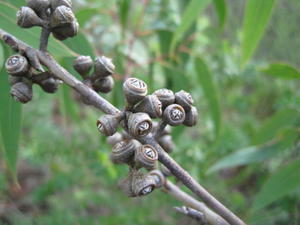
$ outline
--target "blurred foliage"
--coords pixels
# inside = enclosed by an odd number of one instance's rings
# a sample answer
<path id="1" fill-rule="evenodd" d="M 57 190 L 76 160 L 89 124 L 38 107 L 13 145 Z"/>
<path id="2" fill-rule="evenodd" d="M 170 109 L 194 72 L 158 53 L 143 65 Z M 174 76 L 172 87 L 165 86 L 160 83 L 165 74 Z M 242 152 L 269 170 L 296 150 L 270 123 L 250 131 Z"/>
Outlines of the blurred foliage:
<path id="1" fill-rule="evenodd" d="M 113 104 L 121 108 L 124 104 L 121 87 L 123 79 L 130 76 L 135 76 L 147 82 L 151 91 L 164 87 L 177 91 L 184 89 L 192 93 L 200 113 L 198 127 L 187 129 L 180 127 L 173 129 L 173 137 L 177 146 L 173 155 L 175 159 L 221 201 L 250 224 L 300 224 L 299 134 L 300 116 L 299 68 L 300 56 L 297 51 L 300 47 L 298 24 L 300 5 L 299 1 L 219 0 L 198 2 L 193 0 L 144 0 L 140 1 L 128 0 L 100 1 L 94 0 L 73 0 L 74 6 L 82 31 L 76 38 L 61 42 L 51 39 L 49 50 L 64 67 L 77 76 L 71 65 L 76 54 L 99 55 L 103 54 L 113 58 L 117 71 L 115 76 L 116 86 L 112 93 L 106 96 Z M 118 180 L 126 175 L 125 167 L 112 165 L 109 159 L 110 147 L 97 132 L 95 121 L 101 115 L 95 109 L 82 105 L 71 89 L 63 85 L 57 95 L 47 95 L 35 86 L 33 102 L 22 107 L 22 129 L 18 128 L 21 108 L 9 98 L 7 75 L 3 70 L 0 75 L 0 105 L 1 109 L 0 168 L 0 220 L 2 224 L 156 224 L 192 224 L 189 220 L 176 215 L 172 207 L 181 204 L 159 190 L 142 199 L 130 199 L 123 195 L 117 187 Z M 15 25 L 15 15 L 17 8 L 24 5 L 24 0 L 0 0 L 0 28 L 7 30 L 31 45 L 38 46 L 39 29 L 24 30 Z M 8 168 L 13 169 L 17 153 L 18 133 L 21 133 L 19 149 L 18 178 L 20 188 L 12 181 Z M 0 69 L 10 53 L 0 44 Z"/>

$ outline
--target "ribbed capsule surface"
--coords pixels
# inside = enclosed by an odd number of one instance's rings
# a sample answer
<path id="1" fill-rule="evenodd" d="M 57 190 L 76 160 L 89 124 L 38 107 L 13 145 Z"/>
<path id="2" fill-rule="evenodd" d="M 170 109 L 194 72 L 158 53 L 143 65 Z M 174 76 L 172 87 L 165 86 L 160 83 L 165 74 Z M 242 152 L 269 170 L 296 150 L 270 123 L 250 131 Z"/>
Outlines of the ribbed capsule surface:
<path id="1" fill-rule="evenodd" d="M 101 77 L 109 76 L 113 74 L 115 69 L 115 65 L 113 64 L 112 59 L 109 58 L 104 56 L 100 56 L 102 57 L 96 57 L 94 65 L 94 71 L 96 76 Z"/>
<path id="2" fill-rule="evenodd" d="M 187 92 L 183 90 L 180 91 L 176 93 L 175 94 L 175 100 L 176 104 L 178 104 L 182 106 L 185 110 L 186 112 L 190 111 L 192 106 L 194 103 L 194 101 L 190 93 Z"/>
<path id="3" fill-rule="evenodd" d="M 131 182 L 132 187 L 132 191 L 135 196 L 144 196 L 150 194 L 155 188 L 155 181 L 153 177 L 148 175 L 148 174 L 137 173 L 136 175 L 132 177 L 132 184 Z"/>
<path id="4" fill-rule="evenodd" d="M 124 163 L 131 163 L 133 160 L 134 155 L 136 151 L 140 146 L 141 144 L 137 141 L 133 139 L 129 140 L 125 140 L 115 144 L 112 150 L 111 157 L 112 162 L 119 164 Z"/>
<path id="5" fill-rule="evenodd" d="M 93 88 L 96 92 L 107 93 L 108 93 L 113 89 L 114 85 L 114 81 L 112 77 L 113 76 L 105 76 L 107 77 L 98 78 L 93 84 Z"/>
<path id="6" fill-rule="evenodd" d="M 53 10 L 60 6 L 65 6 L 69 8 L 72 8 L 72 4 L 71 0 L 51 0 L 51 7 Z"/>
<path id="7" fill-rule="evenodd" d="M 50 24 L 52 28 L 59 27 L 63 26 L 67 24 L 71 24 L 76 20 L 75 17 L 75 16 L 71 8 L 67 7 L 63 5 L 58 7 L 54 10 L 54 11 L 51 17 L 51 19 Z"/>
<path id="8" fill-rule="evenodd" d="M 173 105 L 169 105 L 164 111 L 163 116 L 163 120 L 168 124 L 172 126 L 177 126 L 183 123 L 185 119 L 185 111 L 182 106 L 181 106 L 177 104 L 171 104 Z"/>
<path id="9" fill-rule="evenodd" d="M 190 111 L 186 113 L 186 117 L 183 123 L 185 125 L 191 127 L 196 125 L 197 124 L 198 116 L 198 112 L 196 107 L 192 106 Z"/>
<path id="10" fill-rule="evenodd" d="M 147 84 L 141 80 L 140 80 L 136 78 L 130 78 L 126 80 L 123 85 L 123 90 L 126 100 L 130 105 L 134 105 L 140 101 L 146 96 L 148 91 L 147 86 Z"/>
<path id="11" fill-rule="evenodd" d="M 48 0 L 27 0 L 27 6 L 34 10 L 38 15 L 44 14 L 46 11 L 50 6 L 50 1 Z"/>
<path id="12" fill-rule="evenodd" d="M 31 84 L 22 81 L 15 84 L 11 87 L 10 93 L 13 98 L 17 101 L 24 104 L 27 103 L 32 100 L 33 93 L 32 92 L 32 88 Z"/>
<path id="13" fill-rule="evenodd" d="M 18 55 L 14 55 L 8 58 L 5 65 L 7 73 L 8 73 L 13 76 L 26 76 L 29 70 L 29 65 L 28 61 L 24 56 L 20 55 L 16 54 Z"/>
<path id="14" fill-rule="evenodd" d="M 144 112 L 148 114 L 151 118 L 156 118 L 161 117 L 162 113 L 162 105 L 157 96 L 155 95 L 147 95 L 134 109 L 134 111 L 139 112 Z"/>
<path id="15" fill-rule="evenodd" d="M 21 7 L 21 8 L 17 13 L 17 22 L 18 26 L 22 27 L 23 28 L 30 28 L 34 26 L 42 26 L 43 22 L 43 20 L 39 18 L 35 11 L 28 7 Z"/>
<path id="16" fill-rule="evenodd" d="M 160 188 L 164 186 L 166 181 L 166 179 L 163 173 L 159 170 L 153 170 L 149 172 L 149 176 L 152 176 L 155 181 L 155 186 L 156 188 Z"/>
<path id="17" fill-rule="evenodd" d="M 100 133 L 101 133 L 106 136 L 111 136 L 115 133 L 116 133 L 118 125 L 120 120 L 118 116 L 114 115 L 105 115 L 101 117 L 97 120 L 97 127 Z"/>
<path id="18" fill-rule="evenodd" d="M 154 169 L 156 166 L 156 165 L 158 158 L 158 153 L 156 149 L 153 146 L 149 145 L 141 145 L 136 152 L 135 157 L 135 161 L 137 169 L 142 167 L 147 169 L 150 170 Z"/>
<path id="19" fill-rule="evenodd" d="M 91 57 L 89 56 L 85 56 L 81 55 L 76 58 L 73 63 L 73 67 L 81 76 L 85 78 L 89 73 L 91 70 L 93 65 L 93 61 Z"/>
<path id="20" fill-rule="evenodd" d="M 157 90 L 152 94 L 156 95 L 162 104 L 162 108 L 164 109 L 165 108 L 169 105 L 174 103 L 175 101 L 175 97 L 174 92 L 168 89 L 161 89 Z"/>
<path id="21" fill-rule="evenodd" d="M 153 127 L 151 119 L 148 114 L 144 113 L 133 113 L 129 115 L 128 122 L 127 127 L 128 125 L 128 130 L 131 135 L 135 137 L 140 137 L 145 136 L 151 132 Z"/>
<path id="22" fill-rule="evenodd" d="M 65 24 L 64 26 L 60 27 L 56 27 L 52 29 L 52 33 L 55 38 L 59 40 L 65 40 L 65 39 L 73 37 L 77 35 L 79 27 L 79 25 L 77 21 L 74 21 L 70 24 Z"/>

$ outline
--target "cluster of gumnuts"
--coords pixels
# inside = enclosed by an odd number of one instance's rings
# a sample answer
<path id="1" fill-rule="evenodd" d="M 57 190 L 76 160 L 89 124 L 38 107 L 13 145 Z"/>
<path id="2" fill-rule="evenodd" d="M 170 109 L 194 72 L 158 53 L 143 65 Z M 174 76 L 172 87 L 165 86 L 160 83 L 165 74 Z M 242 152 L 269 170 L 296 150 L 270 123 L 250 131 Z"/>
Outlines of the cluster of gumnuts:
<path id="1" fill-rule="evenodd" d="M 177 126 L 182 124 L 188 126 L 195 126 L 198 116 L 197 110 L 193 105 L 193 100 L 190 94 L 182 90 L 176 93 L 167 89 L 160 89 L 147 96 L 147 86 L 145 82 L 136 78 L 128 78 L 123 85 L 123 90 L 126 101 L 126 107 L 121 113 L 114 115 L 104 115 L 98 119 L 97 124 L 98 129 L 103 135 L 108 136 L 108 141 L 113 147 L 111 154 L 111 159 L 114 164 L 127 164 L 129 167 L 129 173 L 127 177 L 120 182 L 120 186 L 127 195 L 133 197 L 146 195 L 152 192 L 156 188 L 163 187 L 165 180 L 165 176 L 169 173 L 160 171 L 158 165 L 158 153 L 154 146 L 148 144 L 144 145 L 137 140 L 150 134 L 154 137 L 167 153 L 171 153 L 174 147 L 174 143 L 170 134 L 170 126 Z M 120 124 L 125 129 L 121 132 L 117 132 Z"/>
<path id="2" fill-rule="evenodd" d="M 25 28 L 30 28 L 34 26 L 39 26 L 51 31 L 54 37 L 60 40 L 64 40 L 70 37 L 74 37 L 78 32 L 79 25 L 71 8 L 72 4 L 71 0 L 27 0 L 27 6 L 22 7 L 17 13 L 17 23 L 20 27 Z"/>

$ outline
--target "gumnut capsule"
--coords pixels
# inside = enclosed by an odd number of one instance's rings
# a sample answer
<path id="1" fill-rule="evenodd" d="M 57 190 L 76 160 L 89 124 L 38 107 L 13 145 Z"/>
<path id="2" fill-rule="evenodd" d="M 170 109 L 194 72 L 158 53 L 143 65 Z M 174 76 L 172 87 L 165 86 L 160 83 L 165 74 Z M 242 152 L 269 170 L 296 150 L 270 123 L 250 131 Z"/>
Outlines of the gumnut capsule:
<path id="1" fill-rule="evenodd" d="M 136 168 L 141 168 L 141 167 L 145 168 L 149 170 L 153 170 L 156 167 L 158 158 L 158 153 L 156 149 L 153 146 L 149 145 L 143 145 L 139 147 L 135 154 L 135 163 Z"/>
<path id="2" fill-rule="evenodd" d="M 128 130 L 131 135 L 135 137 L 141 137 L 145 136 L 151 132 L 152 130 L 152 123 L 151 119 L 148 114 L 144 113 L 133 113 L 129 115 L 128 122 Z"/>
<path id="3" fill-rule="evenodd" d="M 72 4 L 71 0 L 51 0 L 51 7 L 53 10 L 60 6 L 65 6 L 69 8 L 72 8 Z"/>
<path id="4" fill-rule="evenodd" d="M 58 90 L 59 84 L 58 80 L 55 79 L 52 74 L 48 71 L 41 73 L 37 75 L 32 76 L 31 79 L 34 83 L 38 84 L 45 92 L 50 93 L 54 93 Z"/>
<path id="5" fill-rule="evenodd" d="M 101 117 L 97 120 L 97 125 L 99 132 L 106 136 L 111 136 L 116 133 L 118 125 L 119 125 L 120 119 L 119 115 L 105 115 Z"/>
<path id="6" fill-rule="evenodd" d="M 113 146 L 118 143 L 122 141 L 123 141 L 123 137 L 121 133 L 118 132 L 113 135 L 108 137 L 107 138 L 107 143 Z"/>
<path id="7" fill-rule="evenodd" d="M 112 59 L 108 58 L 104 56 L 100 56 L 102 57 L 96 57 L 94 67 L 94 71 L 96 76 L 99 77 L 104 77 L 109 76 L 113 74 L 115 69 L 115 65 L 112 63 Z"/>
<path id="8" fill-rule="evenodd" d="M 129 140 L 125 140 L 115 144 L 112 150 L 111 157 L 112 162 L 117 164 L 128 163 L 128 164 L 132 162 L 136 150 L 138 149 L 141 144 L 137 141 L 133 139 Z"/>
<path id="9" fill-rule="evenodd" d="M 17 23 L 20 27 L 25 28 L 30 28 L 34 26 L 42 26 L 43 24 L 43 20 L 37 16 L 37 15 L 31 8 L 27 7 L 21 7 L 21 8 L 17 13 Z"/>
<path id="10" fill-rule="evenodd" d="M 11 86 L 17 83 L 22 82 L 23 78 L 21 77 L 20 77 L 9 75 L 8 78 L 9 83 Z"/>
<path id="11" fill-rule="evenodd" d="M 151 118 L 156 118 L 161 117 L 162 113 L 162 105 L 157 96 L 155 95 L 147 95 L 134 109 L 134 111 L 139 112 L 144 112 L 148 114 Z"/>
<path id="12" fill-rule="evenodd" d="M 93 88 L 96 92 L 107 93 L 108 93 L 113 89 L 114 85 L 114 81 L 112 77 L 113 76 L 106 76 L 108 77 L 98 78 L 93 84 Z"/>
<path id="13" fill-rule="evenodd" d="M 183 90 L 180 91 L 175 94 L 176 101 L 175 99 L 176 104 L 178 104 L 182 106 L 185 110 L 186 112 L 190 111 L 192 106 L 194 102 L 193 98 L 192 98 L 191 94 Z"/>
<path id="14" fill-rule="evenodd" d="M 136 196 L 144 196 L 150 194 L 155 188 L 156 183 L 153 177 L 148 175 L 149 174 L 145 174 L 138 172 L 132 178 L 132 184 L 131 182 L 132 187 L 132 191 L 135 197 Z"/>
<path id="15" fill-rule="evenodd" d="M 52 28 L 59 27 L 60 27 L 71 24 L 76 20 L 73 12 L 70 8 L 63 5 L 58 7 L 54 10 L 54 11 L 51 17 L 51 19 L 50 24 Z"/>
<path id="16" fill-rule="evenodd" d="M 18 55 L 14 55 L 10 57 L 7 60 L 5 65 L 7 72 L 8 73 L 13 76 L 23 76 L 27 75 L 27 74 L 29 70 L 29 64 L 27 60 L 24 56 Z"/>
<path id="17" fill-rule="evenodd" d="M 28 0 L 27 2 L 27 6 L 34 10 L 38 15 L 41 15 L 45 13 L 50 6 L 50 1 L 48 0 Z"/>
<path id="18" fill-rule="evenodd" d="M 24 104 L 32 100 L 32 95 L 33 97 L 32 90 L 32 86 L 30 83 L 26 82 L 19 82 L 15 84 L 11 87 L 10 93 L 15 100 L 19 102 Z"/>
<path id="19" fill-rule="evenodd" d="M 177 126 L 183 123 L 185 119 L 185 113 L 184 109 L 180 105 L 174 104 L 170 105 L 165 109 L 165 110 L 163 114 L 163 120 L 168 124 L 172 126 Z"/>
<path id="20" fill-rule="evenodd" d="M 89 56 L 81 56 L 83 55 L 79 56 L 74 60 L 73 65 L 74 69 L 84 78 L 88 76 L 89 72 L 90 72 L 93 65 L 93 61 L 91 57 Z"/>
<path id="21" fill-rule="evenodd" d="M 156 188 L 160 188 L 164 186 L 165 185 L 166 179 L 163 173 L 159 170 L 153 170 L 149 172 L 149 176 L 152 176 L 154 178 L 155 182 L 155 186 Z"/>
<path id="22" fill-rule="evenodd" d="M 197 108 L 193 106 L 190 111 L 186 113 L 186 117 L 183 123 L 185 125 L 191 127 L 196 125 L 197 124 L 198 114 Z"/>
<path id="23" fill-rule="evenodd" d="M 66 24 L 65 26 L 53 28 L 52 31 L 54 37 L 59 40 L 64 40 L 68 38 L 76 36 L 78 32 L 79 26 L 78 22 L 76 21 L 74 21 L 70 24 Z"/>
<path id="24" fill-rule="evenodd" d="M 156 95 L 162 104 L 162 108 L 164 109 L 169 105 L 174 103 L 175 101 L 175 96 L 173 92 L 174 91 L 172 91 L 168 89 L 160 89 L 158 90 L 157 90 L 152 94 Z"/>
<path id="25" fill-rule="evenodd" d="M 135 105 L 137 103 L 143 99 L 147 94 L 148 90 L 147 89 L 147 84 L 141 80 L 140 80 L 136 78 L 130 78 L 126 80 L 123 85 L 123 90 L 127 103 L 131 106 Z"/>

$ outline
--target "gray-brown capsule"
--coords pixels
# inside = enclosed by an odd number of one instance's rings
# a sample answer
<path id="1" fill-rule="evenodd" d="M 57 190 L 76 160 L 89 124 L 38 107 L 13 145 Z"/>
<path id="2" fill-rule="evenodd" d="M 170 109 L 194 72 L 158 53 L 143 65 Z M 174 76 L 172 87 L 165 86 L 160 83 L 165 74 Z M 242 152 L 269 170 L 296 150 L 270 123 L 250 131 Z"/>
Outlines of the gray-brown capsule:
<path id="1" fill-rule="evenodd" d="M 115 144 L 112 150 L 111 157 L 112 162 L 118 164 L 126 163 L 130 164 L 133 160 L 134 155 L 136 150 L 138 149 L 141 144 L 137 141 L 133 139 L 129 140 L 125 140 Z"/>
<path id="2" fill-rule="evenodd" d="M 93 88 L 96 92 L 107 93 L 108 93 L 113 89 L 114 85 L 114 81 L 112 77 L 113 76 L 105 76 L 107 77 L 98 78 L 93 84 Z"/>
<path id="3" fill-rule="evenodd" d="M 121 133 L 118 132 L 116 133 L 111 136 L 107 137 L 107 143 L 113 146 L 122 141 L 123 141 L 123 137 Z"/>
<path id="4" fill-rule="evenodd" d="M 17 23 L 20 27 L 25 28 L 30 28 L 34 26 L 42 26 L 43 24 L 43 20 L 40 18 L 38 16 L 31 8 L 27 7 L 21 7 L 21 8 L 17 13 Z"/>
<path id="5" fill-rule="evenodd" d="M 168 89 L 160 89 L 158 90 L 157 90 L 152 94 L 156 95 L 161 102 L 162 104 L 162 108 L 164 109 L 169 105 L 174 103 L 175 101 L 175 96 L 173 92 L 174 91 L 172 91 Z"/>
<path id="6" fill-rule="evenodd" d="M 77 21 L 73 21 L 73 23 L 69 24 L 67 24 L 61 27 L 57 27 L 52 29 L 52 33 L 55 38 L 62 41 L 63 40 L 76 36 L 78 32 L 79 26 L 78 22 Z"/>
<path id="7" fill-rule="evenodd" d="M 22 82 L 23 78 L 21 77 L 20 77 L 9 75 L 8 78 L 9 83 L 11 86 L 17 83 Z"/>
<path id="8" fill-rule="evenodd" d="M 132 191 L 134 196 L 144 196 L 150 194 L 155 188 L 156 183 L 153 177 L 146 174 L 139 173 L 132 177 L 132 184 L 131 182 L 132 187 Z"/>
<path id="9" fill-rule="evenodd" d="M 185 125 L 191 127 L 196 125 L 197 124 L 198 116 L 198 112 L 196 107 L 192 106 L 190 111 L 186 113 L 186 117 L 183 123 Z"/>
<path id="10" fill-rule="evenodd" d="M 155 95 L 148 95 L 134 108 L 134 111 L 139 112 L 144 112 L 148 114 L 151 118 L 157 118 L 162 116 L 162 105 L 157 96 Z"/>
<path id="11" fill-rule="evenodd" d="M 75 17 L 75 16 L 71 8 L 67 7 L 63 5 L 58 7 L 54 10 L 54 11 L 51 17 L 50 24 L 52 28 L 61 27 L 65 27 L 65 25 L 67 25 L 71 24 L 76 20 Z"/>
<path id="12" fill-rule="evenodd" d="M 123 90 L 127 103 L 132 106 L 139 102 L 140 101 L 146 96 L 148 91 L 147 88 L 147 84 L 141 80 L 140 80 L 136 78 L 130 78 L 126 80 L 123 85 Z"/>
<path id="13" fill-rule="evenodd" d="M 152 130 L 152 123 L 151 119 L 148 114 L 144 113 L 133 113 L 129 115 L 128 122 L 128 130 L 131 135 L 135 137 L 141 137 L 145 136 L 151 132 Z"/>
<path id="14" fill-rule="evenodd" d="M 53 10 L 60 6 L 65 6 L 69 8 L 72 8 L 72 4 L 71 0 L 51 0 L 51 7 Z"/>
<path id="15" fill-rule="evenodd" d="M 158 142 L 163 149 L 168 153 L 172 153 L 174 148 L 175 148 L 175 145 L 172 139 L 172 136 L 170 135 L 165 135 L 161 137 L 159 137 Z"/>
<path id="16" fill-rule="evenodd" d="M 135 154 L 135 164 L 136 168 L 141 168 L 141 167 L 145 168 L 149 170 L 153 170 L 156 167 L 158 158 L 158 153 L 156 149 L 153 146 L 149 145 L 141 145 L 137 150 Z"/>
<path id="17" fill-rule="evenodd" d="M 183 123 L 185 119 L 185 111 L 182 106 L 181 106 L 177 104 L 171 104 L 173 105 L 169 105 L 165 110 L 163 114 L 163 120 L 168 124 L 172 126 L 177 126 Z"/>
<path id="18" fill-rule="evenodd" d="M 11 87 L 10 93 L 13 98 L 17 101 L 24 104 L 32 100 L 33 93 L 32 92 L 32 86 L 30 83 L 24 82 L 19 82 L 15 84 Z"/>
<path id="19" fill-rule="evenodd" d="M 38 84 L 45 92 L 50 93 L 54 93 L 58 90 L 59 84 L 58 80 L 55 79 L 52 74 L 48 71 L 41 73 L 37 75 L 32 76 L 31 79 L 34 83 Z"/>
<path id="20" fill-rule="evenodd" d="M 155 182 L 155 186 L 156 188 L 160 188 L 164 186 L 166 182 L 166 179 L 163 173 L 159 170 L 153 170 L 149 172 L 149 176 L 152 176 L 154 178 Z"/>
<path id="21" fill-rule="evenodd" d="M 115 69 L 115 65 L 112 63 L 112 59 L 108 58 L 104 56 L 100 56 L 102 57 L 96 57 L 94 65 L 94 71 L 96 76 L 99 77 L 104 77 L 109 76 L 113 74 Z"/>
<path id="22" fill-rule="evenodd" d="M 29 70 L 29 66 L 30 68 L 28 61 L 24 56 L 17 54 L 18 55 L 14 55 L 8 58 L 5 65 L 7 72 L 8 73 L 13 76 L 26 76 Z"/>
<path id="23" fill-rule="evenodd" d="M 50 6 L 50 1 L 48 0 L 28 0 L 27 2 L 27 6 L 34 10 L 38 15 L 40 15 L 45 14 L 45 13 Z"/>
<path id="24" fill-rule="evenodd" d="M 84 78 L 86 78 L 89 74 L 93 65 L 93 61 L 91 57 L 90 56 L 86 56 L 80 55 L 82 56 L 79 56 L 74 60 L 73 65 L 74 69 Z"/>
<path id="25" fill-rule="evenodd" d="M 106 136 L 112 136 L 115 132 L 116 134 L 117 128 L 118 126 L 120 121 L 120 117 L 117 115 L 105 115 L 101 117 L 97 120 L 97 127 L 99 131 L 99 132 Z"/>
<path id="26" fill-rule="evenodd" d="M 175 94 L 175 100 L 176 104 L 178 104 L 182 106 L 185 110 L 186 112 L 190 111 L 192 106 L 194 102 L 193 98 L 192 98 L 191 94 L 183 90 L 180 91 L 176 93 Z"/>

